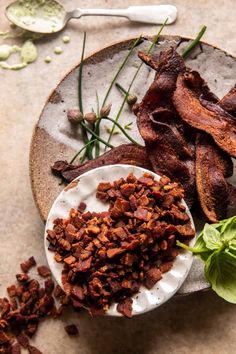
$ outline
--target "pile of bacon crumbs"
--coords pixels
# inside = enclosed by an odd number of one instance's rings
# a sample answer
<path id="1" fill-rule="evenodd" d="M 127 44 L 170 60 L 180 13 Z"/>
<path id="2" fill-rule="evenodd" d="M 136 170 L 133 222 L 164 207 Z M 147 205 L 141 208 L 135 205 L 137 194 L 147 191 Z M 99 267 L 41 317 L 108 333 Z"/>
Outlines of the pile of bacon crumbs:
<path id="1" fill-rule="evenodd" d="M 96 198 L 109 203 L 109 210 L 100 213 L 85 211 L 86 205 L 82 202 L 77 209 L 71 209 L 68 219 L 59 219 L 54 220 L 53 230 L 47 230 L 47 239 L 49 243 L 49 250 L 55 251 L 55 261 L 63 263 L 62 280 L 65 292 L 70 297 L 74 308 L 87 308 L 92 315 L 104 313 L 108 309 L 112 302 L 118 302 L 117 311 L 130 318 L 132 314 L 132 295 L 138 292 L 142 284 L 150 290 L 162 277 L 162 273 L 170 270 L 179 249 L 175 246 L 176 240 L 187 243 L 194 235 L 190 220 L 181 201 L 184 195 L 183 188 L 177 183 L 172 183 L 168 177 L 163 176 L 159 181 L 155 181 L 151 174 L 146 173 L 140 178 L 136 178 L 133 174 L 129 174 L 126 179 L 122 178 L 112 183 L 106 182 L 100 183 L 97 188 Z"/>
<path id="2" fill-rule="evenodd" d="M 35 257 L 31 257 L 20 265 L 23 273 L 16 275 L 17 283 L 12 285 L 7 288 L 8 298 L 0 298 L 0 354 L 21 354 L 21 348 L 27 349 L 30 354 L 42 354 L 42 352 L 35 347 L 31 345 L 29 340 L 36 332 L 40 321 L 47 317 L 55 318 L 61 315 L 65 307 L 69 304 L 70 300 L 59 286 L 54 287 L 54 282 L 51 278 L 51 271 L 45 266 L 39 266 L 37 269 L 39 276 L 45 279 L 44 286 L 41 286 L 39 281 L 32 278 L 27 274 L 31 267 L 36 266 Z M 70 335 L 74 335 L 78 334 L 78 330 L 74 323 L 65 327 L 66 332 Z M 56 308 L 56 302 L 60 304 Z"/>

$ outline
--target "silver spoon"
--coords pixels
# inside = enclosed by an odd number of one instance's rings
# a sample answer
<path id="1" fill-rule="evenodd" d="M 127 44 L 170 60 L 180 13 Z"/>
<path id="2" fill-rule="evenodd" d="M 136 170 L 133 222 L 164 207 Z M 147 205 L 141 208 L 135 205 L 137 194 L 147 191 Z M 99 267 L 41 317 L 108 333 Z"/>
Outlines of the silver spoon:
<path id="1" fill-rule="evenodd" d="M 10 21 L 19 27 L 20 27 L 29 31 L 41 33 L 52 33 L 60 31 L 64 28 L 69 20 L 73 18 L 79 18 L 83 16 L 114 16 L 125 17 L 132 21 L 140 22 L 144 23 L 161 24 L 168 18 L 167 24 L 173 23 L 176 19 L 177 15 L 177 10 L 175 6 L 169 5 L 139 6 L 132 6 L 126 9 L 77 9 L 68 13 L 61 4 L 55 0 L 17 0 L 6 8 L 5 14 Z"/>

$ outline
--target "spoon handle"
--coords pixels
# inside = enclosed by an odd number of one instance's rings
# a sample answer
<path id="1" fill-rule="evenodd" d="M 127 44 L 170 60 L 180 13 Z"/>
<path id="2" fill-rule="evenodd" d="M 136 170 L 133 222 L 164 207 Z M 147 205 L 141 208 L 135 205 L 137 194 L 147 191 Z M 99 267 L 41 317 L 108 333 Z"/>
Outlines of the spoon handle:
<path id="1" fill-rule="evenodd" d="M 167 24 L 173 23 L 176 19 L 177 15 L 177 10 L 175 6 L 171 5 L 156 5 L 152 6 L 132 6 L 126 9 L 78 9 L 70 13 L 70 16 L 74 18 L 79 18 L 83 16 L 112 16 L 125 17 L 129 19 L 130 21 L 134 21 L 143 23 L 162 24 L 168 18 Z"/>

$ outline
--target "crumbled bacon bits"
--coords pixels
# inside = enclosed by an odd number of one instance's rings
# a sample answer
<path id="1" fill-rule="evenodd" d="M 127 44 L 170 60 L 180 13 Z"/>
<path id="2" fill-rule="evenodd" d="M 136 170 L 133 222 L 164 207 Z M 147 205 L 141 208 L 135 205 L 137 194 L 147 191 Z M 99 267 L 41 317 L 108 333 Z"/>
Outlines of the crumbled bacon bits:
<path id="1" fill-rule="evenodd" d="M 46 287 L 41 287 L 39 281 L 30 277 L 27 273 L 31 267 L 37 265 L 33 257 L 19 265 L 24 273 L 16 275 L 17 283 L 7 287 L 7 291 L 9 298 L 0 298 L 0 354 L 21 354 L 21 348 L 27 349 L 30 354 L 42 354 L 42 352 L 30 344 L 29 338 L 33 336 L 37 330 L 40 321 L 44 318 L 49 316 L 54 318 L 60 315 L 63 308 L 68 304 L 69 300 L 67 296 L 58 285 L 54 291 L 54 283 L 51 278 L 47 278 L 44 283 Z M 46 266 L 41 266 L 39 272 L 43 277 L 48 276 L 51 274 Z M 57 296 L 60 304 L 61 304 L 57 310 L 54 299 L 52 295 L 53 291 L 55 297 Z"/>
<path id="2" fill-rule="evenodd" d="M 113 301 L 118 302 L 117 310 L 127 317 L 132 317 L 132 295 L 138 292 L 142 284 L 149 289 L 155 285 L 157 281 L 161 279 L 163 273 L 171 269 L 174 260 L 178 253 L 178 248 L 174 245 L 177 239 L 187 244 L 194 235 L 190 220 L 181 201 L 184 195 L 183 187 L 164 176 L 159 181 L 155 181 L 152 175 L 145 173 L 141 178 L 137 178 L 132 174 L 113 182 L 103 182 L 98 185 L 96 197 L 101 200 L 109 203 L 109 210 L 99 213 L 85 211 L 85 205 L 80 204 L 77 209 L 71 209 L 68 219 L 55 219 L 53 230 L 47 230 L 47 238 L 49 242 L 49 249 L 55 252 L 55 260 L 64 264 L 62 275 L 62 281 L 66 294 L 71 297 L 74 308 L 87 308 L 92 315 L 104 313 Z"/>

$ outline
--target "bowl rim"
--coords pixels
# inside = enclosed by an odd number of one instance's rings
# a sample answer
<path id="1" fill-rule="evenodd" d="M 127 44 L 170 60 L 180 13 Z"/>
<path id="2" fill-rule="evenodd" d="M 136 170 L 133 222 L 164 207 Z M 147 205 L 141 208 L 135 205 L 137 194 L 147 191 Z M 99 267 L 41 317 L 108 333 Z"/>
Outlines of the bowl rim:
<path id="1" fill-rule="evenodd" d="M 160 180 L 161 176 L 152 171 L 138 166 L 123 164 L 117 164 L 113 165 L 109 165 L 98 167 L 94 169 L 88 171 L 82 174 L 76 178 L 67 186 L 62 190 L 55 200 L 49 212 L 47 220 L 45 225 L 44 238 L 44 249 L 48 265 L 57 284 L 63 288 L 63 284 L 58 278 L 58 271 L 56 271 L 56 267 L 53 266 L 57 264 L 53 257 L 54 252 L 48 250 L 49 243 L 46 238 L 48 228 L 49 230 L 48 224 L 52 223 L 51 216 L 55 207 L 63 198 L 68 190 L 73 192 L 73 189 L 76 189 L 78 185 L 78 181 L 85 178 L 89 175 L 95 175 L 101 171 L 106 171 L 112 168 L 122 168 L 124 172 L 124 177 L 126 177 L 130 169 L 134 170 L 134 175 L 137 170 L 142 173 L 147 172 L 153 175 L 156 180 Z M 133 317 L 150 311 L 160 306 L 173 297 L 185 281 L 188 274 L 191 268 L 193 260 L 193 256 L 191 252 L 185 250 L 181 250 L 181 255 L 178 255 L 174 261 L 180 256 L 188 254 L 188 258 L 183 262 L 187 262 L 186 266 L 186 270 L 184 276 L 179 280 L 178 284 L 172 292 L 168 296 L 168 292 L 165 299 L 159 303 L 152 304 L 143 310 L 137 313 L 133 313 Z M 184 199 L 180 202 L 185 206 L 186 212 L 190 218 L 191 225 L 195 232 L 195 237 L 189 241 L 191 245 L 196 241 L 197 235 L 193 218 L 191 213 Z M 123 316 L 115 310 L 114 314 L 107 312 L 103 315 L 117 317 Z M 62 271 L 63 264 L 61 264 L 60 268 Z M 151 291 L 147 289 L 144 291 L 149 292 Z M 136 296 L 138 294 L 134 294 L 132 298 Z M 101 181 L 97 180 L 97 184 Z M 154 287 L 159 283 L 157 282 Z M 61 270 L 60 275 L 61 277 Z M 167 274 L 168 272 L 164 273 Z"/>

